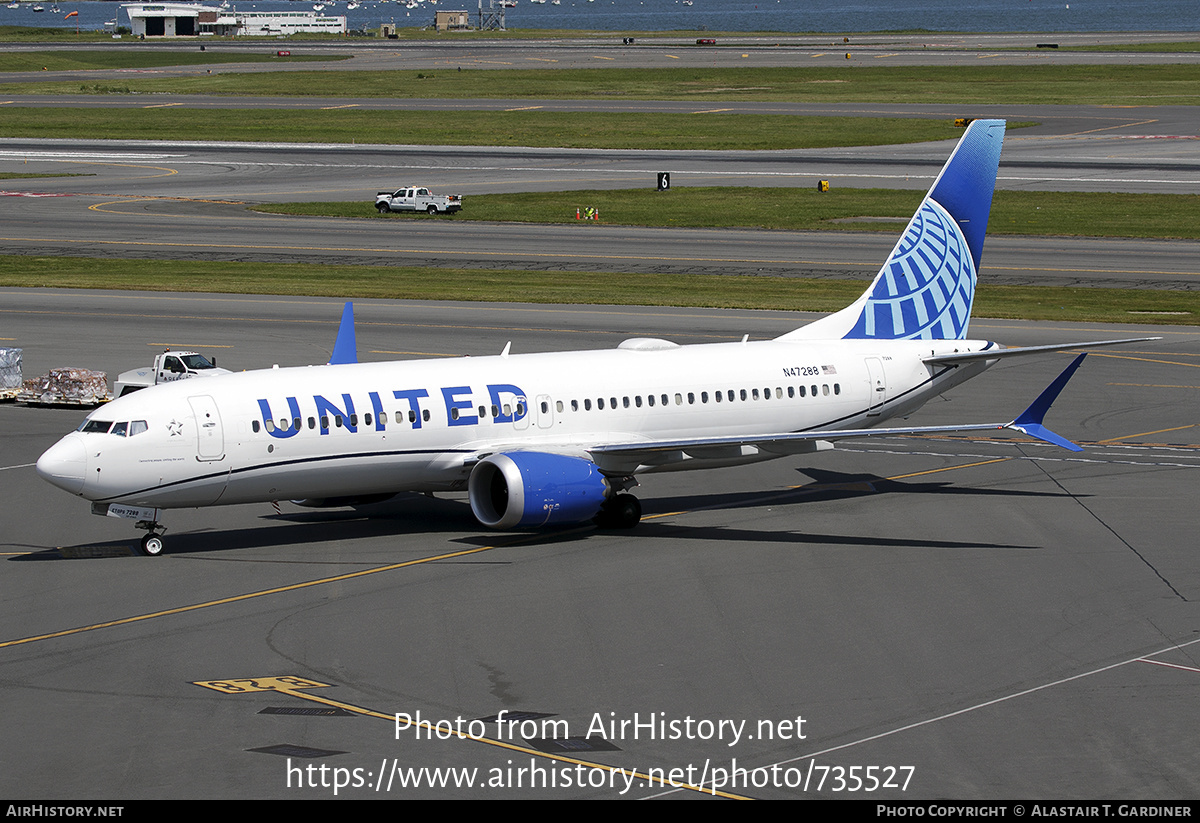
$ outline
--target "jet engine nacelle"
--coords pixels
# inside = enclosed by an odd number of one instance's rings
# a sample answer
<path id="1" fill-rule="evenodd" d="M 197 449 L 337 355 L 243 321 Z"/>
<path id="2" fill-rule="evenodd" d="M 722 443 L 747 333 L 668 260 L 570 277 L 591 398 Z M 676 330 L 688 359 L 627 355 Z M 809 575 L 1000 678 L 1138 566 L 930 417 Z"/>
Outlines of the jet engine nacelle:
<path id="1" fill-rule="evenodd" d="M 594 463 L 582 458 L 535 452 L 512 452 L 488 456 L 475 466 L 469 478 L 468 487 L 472 511 L 482 524 L 496 529 L 533 528 L 559 523 L 579 523 L 593 518 L 600 510 L 610 492 L 607 482 Z"/>

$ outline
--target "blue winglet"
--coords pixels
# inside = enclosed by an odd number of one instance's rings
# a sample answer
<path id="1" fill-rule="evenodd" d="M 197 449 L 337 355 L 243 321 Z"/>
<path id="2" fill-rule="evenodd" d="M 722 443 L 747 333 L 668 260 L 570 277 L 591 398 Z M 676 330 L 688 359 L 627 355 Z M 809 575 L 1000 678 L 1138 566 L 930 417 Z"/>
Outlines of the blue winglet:
<path id="1" fill-rule="evenodd" d="M 344 308 L 337 336 L 328 365 L 336 365 L 357 363 L 357 350 L 354 323 L 353 306 L 352 302 L 346 302 Z"/>
<path id="2" fill-rule="evenodd" d="M 1088 354 L 1081 354 L 1051 383 L 1026 410 L 1005 427 L 1020 431 L 1033 438 L 1042 440 L 1075 452 L 1082 451 L 1082 448 L 1045 427 L 1042 422 L 1046 413 Z"/>

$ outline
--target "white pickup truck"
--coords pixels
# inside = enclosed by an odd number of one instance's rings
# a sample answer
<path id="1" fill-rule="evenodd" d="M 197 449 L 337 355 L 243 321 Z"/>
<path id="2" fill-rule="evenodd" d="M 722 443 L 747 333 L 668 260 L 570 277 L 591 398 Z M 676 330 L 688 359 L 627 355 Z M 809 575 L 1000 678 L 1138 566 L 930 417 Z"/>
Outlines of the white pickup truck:
<path id="1" fill-rule="evenodd" d="M 224 374 L 230 374 L 229 370 L 219 368 L 200 354 L 191 351 L 169 350 L 156 356 L 154 363 L 151 368 L 136 369 L 120 374 L 114 388 L 114 396 L 119 397 L 144 388 L 164 383 L 197 377 L 209 377 Z"/>
<path id="2" fill-rule="evenodd" d="M 458 195 L 434 195 L 427 187 L 405 187 L 393 192 L 378 192 L 375 207 L 381 213 L 396 211 L 426 212 L 431 215 L 439 213 L 453 213 L 462 209 L 462 197 Z"/>

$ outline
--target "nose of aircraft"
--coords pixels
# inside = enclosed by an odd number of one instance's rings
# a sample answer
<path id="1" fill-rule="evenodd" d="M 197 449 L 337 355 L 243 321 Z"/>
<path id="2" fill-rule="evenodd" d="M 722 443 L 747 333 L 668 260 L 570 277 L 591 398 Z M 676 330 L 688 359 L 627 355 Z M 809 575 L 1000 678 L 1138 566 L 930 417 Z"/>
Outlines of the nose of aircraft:
<path id="1" fill-rule="evenodd" d="M 80 494 L 83 490 L 86 466 L 86 453 L 84 445 L 76 434 L 70 434 L 62 439 L 44 453 L 37 461 L 36 468 L 38 475 L 48 482 L 73 494 Z"/>

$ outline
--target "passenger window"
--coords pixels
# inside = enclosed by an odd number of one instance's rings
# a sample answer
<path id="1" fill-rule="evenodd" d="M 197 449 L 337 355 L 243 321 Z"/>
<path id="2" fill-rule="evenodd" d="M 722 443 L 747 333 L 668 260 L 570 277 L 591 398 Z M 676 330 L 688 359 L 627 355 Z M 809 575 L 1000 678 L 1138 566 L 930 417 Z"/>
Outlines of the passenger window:
<path id="1" fill-rule="evenodd" d="M 734 390 L 728 390 L 727 397 L 728 401 L 732 403 L 735 399 L 735 395 Z"/>
<path id="2" fill-rule="evenodd" d="M 364 413 L 364 425 L 370 426 L 372 422 L 372 417 L 371 413 Z"/>
<path id="3" fill-rule="evenodd" d="M 675 393 L 675 405 L 682 405 L 683 399 L 681 393 Z"/>
<path id="4" fill-rule="evenodd" d="M 603 398 L 598 398 L 597 402 L 597 406 L 598 410 L 603 410 L 605 407 L 605 402 Z"/>
<path id="5" fill-rule="evenodd" d="M 823 395 L 828 396 L 830 392 L 829 389 L 829 385 L 827 384 L 823 384 L 822 387 L 822 393 Z"/>
<path id="6" fill-rule="evenodd" d="M 707 392 L 701 392 L 701 400 L 702 404 L 707 404 L 709 400 L 709 396 Z"/>
<path id="7" fill-rule="evenodd" d="M 610 404 L 611 408 L 615 410 L 617 407 L 617 400 L 615 397 L 611 397 L 610 400 Z"/>
<path id="8" fill-rule="evenodd" d="M 257 434 L 260 430 L 260 425 L 258 420 L 253 420 L 251 426 L 253 432 Z"/>
<path id="9" fill-rule="evenodd" d="M 415 411 L 410 410 L 408 415 L 410 423 L 415 423 L 417 419 L 417 415 Z"/>
<path id="10" fill-rule="evenodd" d="M 817 397 L 818 391 L 817 387 L 814 383 L 811 387 L 811 393 L 813 397 Z"/>
<path id="11" fill-rule="evenodd" d="M 630 399 L 627 395 L 622 398 L 622 403 L 623 407 L 627 409 L 630 408 Z"/>
<path id="12" fill-rule="evenodd" d="M 302 419 L 298 417 L 293 419 L 293 428 L 296 430 L 300 430 L 302 427 Z"/>
<path id="13" fill-rule="evenodd" d="M 486 418 L 486 410 L 487 412 L 486 406 L 478 406 L 478 416 L 481 420 Z"/>
<path id="14" fill-rule="evenodd" d="M 329 429 L 329 420 L 328 416 L 321 416 L 320 421 L 322 431 Z"/>
<path id="15" fill-rule="evenodd" d="M 740 398 L 743 402 L 747 400 L 747 392 L 745 389 L 741 389 L 739 394 Z"/>
<path id="16" fill-rule="evenodd" d="M 795 395 L 795 388 L 792 386 L 788 386 L 788 395 L 789 399 L 794 399 Z"/>
<path id="17" fill-rule="evenodd" d="M 722 402 L 723 398 L 723 394 L 720 390 L 714 393 L 714 398 L 717 403 Z"/>
<path id="18" fill-rule="evenodd" d="M 585 411 L 591 411 L 591 400 L 585 398 L 584 403 L 584 407 Z"/>
<path id="19" fill-rule="evenodd" d="M 634 399 L 636 408 L 642 408 L 642 398 L 640 395 L 636 395 Z"/>
<path id="20" fill-rule="evenodd" d="M 802 385 L 798 387 L 799 395 L 802 398 L 806 397 L 806 387 Z"/>
<path id="21" fill-rule="evenodd" d="M 519 417 L 524 416 L 526 409 L 525 405 L 519 401 L 516 406 L 516 416 Z M 428 411 L 425 411 L 424 414 L 425 415 L 424 419 L 428 422 Z"/>
<path id="22" fill-rule="evenodd" d="M 834 394 L 836 395 L 840 395 L 840 383 L 835 383 L 834 386 Z"/>
<path id="23" fill-rule="evenodd" d="M 692 391 L 687 394 L 688 405 L 693 405 L 695 402 L 695 395 Z"/>
<path id="24" fill-rule="evenodd" d="M 494 418 L 499 416 L 499 409 L 497 405 L 491 405 L 491 416 Z"/>
<path id="25" fill-rule="evenodd" d="M 578 400 L 573 399 L 571 402 L 572 411 L 579 411 L 579 404 Z"/>
<path id="26" fill-rule="evenodd" d="M 275 431 L 275 426 L 273 420 L 266 420 L 264 424 L 267 432 L 269 433 Z"/>
<path id="27" fill-rule="evenodd" d="M 655 396 L 651 394 L 647 396 L 647 400 L 648 404 L 651 407 L 655 406 Z"/>
<path id="28" fill-rule="evenodd" d="M 544 401 L 540 401 L 540 410 L 542 414 L 549 414 L 549 406 L 548 402 L 543 400 Z"/>
<path id="29" fill-rule="evenodd" d="M 316 421 L 314 417 L 308 417 L 308 427 L 311 431 L 316 428 Z"/>
<path id="30" fill-rule="evenodd" d="M 564 406 L 563 401 L 559 400 L 561 401 L 556 401 L 556 411 L 561 414 L 564 410 Z"/>
<path id="31" fill-rule="evenodd" d="M 753 400 L 757 401 L 759 398 L 759 391 L 756 387 L 752 391 L 752 396 Z"/>

